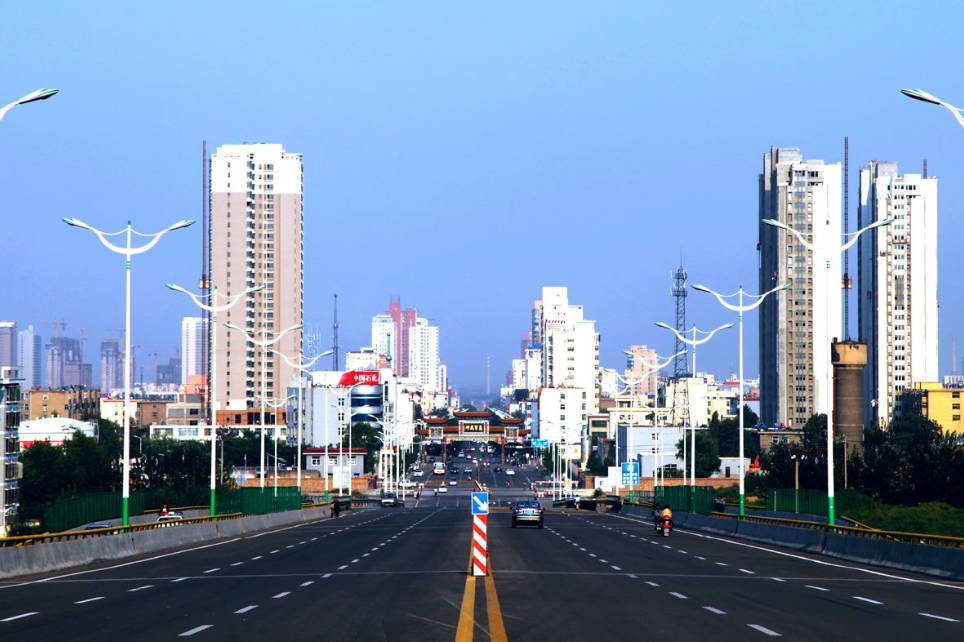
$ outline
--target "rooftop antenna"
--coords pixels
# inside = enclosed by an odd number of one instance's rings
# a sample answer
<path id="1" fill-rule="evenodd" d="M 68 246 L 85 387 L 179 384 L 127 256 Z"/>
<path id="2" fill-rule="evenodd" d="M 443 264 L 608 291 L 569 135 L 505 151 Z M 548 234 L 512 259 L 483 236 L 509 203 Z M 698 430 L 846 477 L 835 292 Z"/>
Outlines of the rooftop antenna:
<path id="1" fill-rule="evenodd" d="M 338 332 L 338 322 L 337 307 L 338 295 L 334 293 L 334 313 L 332 330 L 333 328 L 333 355 L 332 353 L 333 361 L 333 370 L 337 371 L 339 367 L 339 355 Z"/>
<path id="2" fill-rule="evenodd" d="M 673 294 L 675 301 L 675 327 L 681 335 L 686 332 L 686 304 L 687 290 L 686 286 L 687 274 L 682 265 L 682 257 L 681 255 L 680 266 L 673 274 L 674 281 Z M 676 355 L 673 362 L 674 378 L 680 378 L 685 376 L 687 366 L 686 347 L 678 336 L 675 340 L 675 351 Z"/>

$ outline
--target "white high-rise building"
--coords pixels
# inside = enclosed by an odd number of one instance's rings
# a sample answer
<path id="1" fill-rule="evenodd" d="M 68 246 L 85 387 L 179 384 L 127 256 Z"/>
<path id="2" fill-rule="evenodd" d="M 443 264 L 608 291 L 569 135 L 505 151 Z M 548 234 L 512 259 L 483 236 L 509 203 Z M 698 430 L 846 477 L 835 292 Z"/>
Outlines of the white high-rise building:
<path id="1" fill-rule="evenodd" d="M 409 378 L 417 382 L 424 390 L 432 392 L 440 391 L 442 387 L 438 379 L 440 362 L 439 355 L 439 327 L 430 325 L 428 319 L 416 318 L 415 325 L 409 328 Z"/>
<path id="2" fill-rule="evenodd" d="M 535 306 L 534 311 L 539 310 L 542 344 L 541 387 L 556 387 L 579 388 L 592 392 L 588 412 L 597 413 L 599 405 L 598 376 L 599 366 L 599 336 L 595 328 L 595 321 L 584 319 L 582 305 L 569 305 L 567 287 L 543 287 L 541 305 Z"/>
<path id="3" fill-rule="evenodd" d="M 18 355 L 17 346 L 17 327 L 15 321 L 0 321 L 0 366 L 16 367 Z"/>
<path id="4" fill-rule="evenodd" d="M 385 356 L 389 361 L 390 367 L 394 368 L 397 361 L 396 356 L 396 348 L 398 344 L 396 333 L 395 323 L 392 317 L 388 314 L 378 314 L 372 317 L 371 328 L 371 343 L 375 353 Z"/>
<path id="5" fill-rule="evenodd" d="M 764 156 L 763 171 L 759 176 L 759 218 L 777 220 L 800 232 L 818 251 L 813 254 L 789 232 L 761 223 L 759 229 L 760 273 L 758 294 L 788 282 L 793 289 L 768 296 L 759 309 L 761 420 L 769 426 L 779 422 L 800 429 L 813 414 L 822 413 L 832 416 L 833 400 L 826 373 L 830 372 L 830 346 L 833 339 L 842 337 L 841 268 L 841 163 L 827 164 L 820 160 L 805 160 L 797 148 L 773 148 Z"/>
<path id="6" fill-rule="evenodd" d="M 218 315 L 218 322 L 228 322 L 243 329 L 259 341 L 276 339 L 281 332 L 303 322 L 304 247 L 303 170 L 301 155 L 286 152 L 281 144 L 220 145 L 210 161 L 210 281 L 222 294 L 230 296 L 262 284 L 264 289 L 247 295 L 243 302 Z M 302 348 L 302 329 L 291 330 L 267 349 L 247 340 L 238 330 L 219 328 L 215 349 L 217 373 L 216 401 L 221 409 L 257 408 L 264 380 L 264 397 L 276 400 L 285 396 L 285 388 L 296 371 L 271 349 L 296 359 Z"/>
<path id="7" fill-rule="evenodd" d="M 18 363 L 23 381 L 23 388 L 40 388 L 42 380 L 41 374 L 42 362 L 42 338 L 34 329 L 33 325 L 28 325 L 26 329 L 18 332 Z"/>
<path id="8" fill-rule="evenodd" d="M 899 175 L 897 163 L 871 162 L 868 167 L 861 170 L 858 221 L 860 228 L 881 219 L 892 218 L 892 223 L 867 232 L 858 240 L 858 308 L 859 340 L 867 344 L 868 361 L 864 371 L 865 421 L 886 424 L 901 410 L 898 406 L 900 392 L 918 382 L 938 382 L 937 218 L 938 214 L 937 179 L 914 174 Z"/>
<path id="9" fill-rule="evenodd" d="M 187 384 L 190 376 L 195 375 L 205 374 L 208 355 L 208 321 L 201 317 L 184 317 L 182 321 L 181 338 L 181 384 Z"/>
<path id="10" fill-rule="evenodd" d="M 582 440 L 588 420 L 594 389 L 559 387 L 555 388 L 543 388 L 538 394 L 538 437 L 554 444 L 567 444 L 571 450 L 566 459 L 579 459 Z"/>

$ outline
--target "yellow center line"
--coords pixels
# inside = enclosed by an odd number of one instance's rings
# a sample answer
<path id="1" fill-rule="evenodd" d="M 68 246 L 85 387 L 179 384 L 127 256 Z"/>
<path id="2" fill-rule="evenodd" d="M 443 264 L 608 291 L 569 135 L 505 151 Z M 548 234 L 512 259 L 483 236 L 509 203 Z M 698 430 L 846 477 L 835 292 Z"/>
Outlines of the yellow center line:
<path id="1" fill-rule="evenodd" d="M 491 557 L 488 558 L 488 575 L 485 576 L 485 583 L 486 601 L 490 638 L 491 642 L 507 642 L 507 638 L 500 606 L 493 576 Z"/>
<path id="2" fill-rule="evenodd" d="M 460 612 L 460 616 L 455 637 L 455 642 L 472 642 L 473 638 L 474 628 L 475 590 L 475 577 L 470 574 L 466 579 Z"/>

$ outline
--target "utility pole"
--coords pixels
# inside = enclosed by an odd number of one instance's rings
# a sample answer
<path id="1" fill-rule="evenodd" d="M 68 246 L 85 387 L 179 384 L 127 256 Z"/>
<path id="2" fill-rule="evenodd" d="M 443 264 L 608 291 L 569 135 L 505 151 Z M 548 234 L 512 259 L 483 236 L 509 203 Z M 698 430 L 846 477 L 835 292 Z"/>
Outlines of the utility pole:
<path id="1" fill-rule="evenodd" d="M 338 297 L 337 293 L 333 295 L 334 299 L 333 333 L 333 344 L 332 351 L 333 365 L 333 370 L 337 371 L 339 367 L 339 355 L 338 332 L 338 317 L 337 313 Z"/>

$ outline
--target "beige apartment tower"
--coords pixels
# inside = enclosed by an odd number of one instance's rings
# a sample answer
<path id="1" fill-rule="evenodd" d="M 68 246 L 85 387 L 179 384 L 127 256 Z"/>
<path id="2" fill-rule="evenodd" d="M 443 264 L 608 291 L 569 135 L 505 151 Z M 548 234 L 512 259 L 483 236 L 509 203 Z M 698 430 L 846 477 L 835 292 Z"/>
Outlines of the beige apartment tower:
<path id="1" fill-rule="evenodd" d="M 221 145 L 210 159 L 210 264 L 211 286 L 227 296 L 264 283 L 265 289 L 251 294 L 227 312 L 219 312 L 216 352 L 217 381 L 216 402 L 218 410 L 237 410 L 260 407 L 263 358 L 264 362 L 265 397 L 276 400 L 284 397 L 287 384 L 293 372 L 279 356 L 245 339 L 241 332 L 223 327 L 226 321 L 243 328 L 258 340 L 272 340 L 285 329 L 303 322 L 303 168 L 300 154 L 287 153 L 281 144 L 258 144 Z M 302 343 L 301 329 L 286 334 L 273 348 L 297 360 Z"/>

